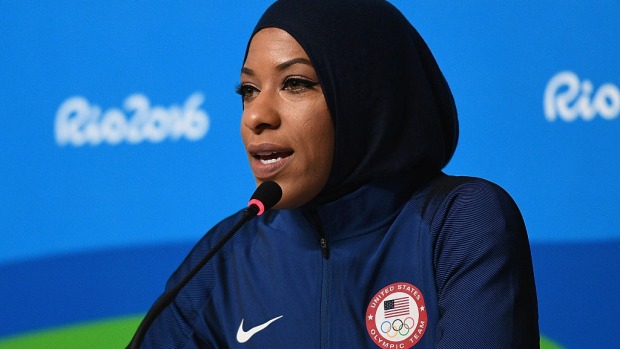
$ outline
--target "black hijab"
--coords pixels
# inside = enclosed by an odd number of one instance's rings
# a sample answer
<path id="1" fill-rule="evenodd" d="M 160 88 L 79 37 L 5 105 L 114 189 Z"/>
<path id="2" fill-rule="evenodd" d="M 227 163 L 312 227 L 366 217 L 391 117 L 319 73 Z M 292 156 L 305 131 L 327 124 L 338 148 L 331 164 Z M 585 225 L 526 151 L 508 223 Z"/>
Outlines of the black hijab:
<path id="1" fill-rule="evenodd" d="M 428 177 L 439 172 L 449 161 L 455 150 L 458 137 L 458 123 L 456 109 L 451 92 L 435 60 L 426 44 L 406 18 L 392 5 L 382 0 L 280 0 L 271 5 L 262 16 L 254 30 L 252 36 L 263 28 L 272 27 L 283 29 L 296 39 L 308 55 L 318 75 L 334 125 L 335 133 L 334 159 L 327 185 L 313 202 L 324 202 L 336 199 L 371 181 L 413 177 L 417 178 Z"/>

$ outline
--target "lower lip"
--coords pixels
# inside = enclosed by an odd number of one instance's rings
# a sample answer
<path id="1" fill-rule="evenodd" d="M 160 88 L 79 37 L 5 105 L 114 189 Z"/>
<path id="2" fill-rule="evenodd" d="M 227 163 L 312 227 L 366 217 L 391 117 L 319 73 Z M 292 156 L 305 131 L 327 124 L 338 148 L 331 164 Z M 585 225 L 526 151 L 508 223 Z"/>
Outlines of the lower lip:
<path id="1" fill-rule="evenodd" d="M 261 180 L 272 179 L 279 172 L 280 172 L 289 161 L 293 155 L 293 154 L 286 157 L 283 157 L 274 162 L 268 163 L 262 163 L 258 158 L 251 157 L 250 162 L 251 168 L 253 173 L 256 178 Z"/>

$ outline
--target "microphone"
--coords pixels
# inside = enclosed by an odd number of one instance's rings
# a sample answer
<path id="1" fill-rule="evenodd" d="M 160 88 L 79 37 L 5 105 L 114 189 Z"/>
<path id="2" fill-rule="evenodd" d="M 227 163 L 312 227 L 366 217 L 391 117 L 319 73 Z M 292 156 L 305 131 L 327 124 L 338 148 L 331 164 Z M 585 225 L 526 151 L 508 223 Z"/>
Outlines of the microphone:
<path id="1" fill-rule="evenodd" d="M 252 195 L 247 207 L 243 210 L 241 219 L 220 239 L 180 282 L 171 289 L 161 295 L 147 313 L 140 324 L 127 348 L 135 349 L 140 347 L 146 333 L 154 321 L 160 314 L 176 297 L 181 290 L 223 246 L 241 227 L 243 224 L 257 216 L 261 215 L 279 202 L 282 196 L 282 188 L 275 182 L 271 181 L 267 181 L 260 184 Z"/>
<path id="2" fill-rule="evenodd" d="M 259 216 L 279 202 L 282 196 L 282 190 L 280 186 L 275 182 L 271 181 L 267 181 L 260 184 L 251 197 L 250 202 L 249 200 L 247 211 L 251 211 L 247 214 L 254 216 Z"/>

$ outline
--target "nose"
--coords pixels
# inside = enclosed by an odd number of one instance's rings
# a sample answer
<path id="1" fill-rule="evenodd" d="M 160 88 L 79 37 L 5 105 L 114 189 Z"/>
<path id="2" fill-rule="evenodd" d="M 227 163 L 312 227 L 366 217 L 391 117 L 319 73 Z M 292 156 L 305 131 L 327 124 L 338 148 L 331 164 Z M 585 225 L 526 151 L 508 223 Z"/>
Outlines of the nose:
<path id="1" fill-rule="evenodd" d="M 266 90 L 257 95 L 254 99 L 244 105 L 244 109 L 242 117 L 242 121 L 245 127 L 258 134 L 268 129 L 276 129 L 280 126 L 281 120 L 278 110 L 277 97 L 270 95 Z"/>

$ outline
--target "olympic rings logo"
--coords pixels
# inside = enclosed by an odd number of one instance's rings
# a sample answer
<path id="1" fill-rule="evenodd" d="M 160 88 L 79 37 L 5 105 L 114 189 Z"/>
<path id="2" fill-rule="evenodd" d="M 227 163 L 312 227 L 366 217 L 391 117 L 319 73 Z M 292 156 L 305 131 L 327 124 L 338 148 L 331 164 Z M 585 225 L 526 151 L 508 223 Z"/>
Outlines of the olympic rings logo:
<path id="1" fill-rule="evenodd" d="M 408 317 L 403 320 L 399 319 L 394 319 L 391 323 L 388 321 L 384 321 L 380 326 L 380 331 L 390 338 L 393 338 L 399 335 L 404 337 L 408 335 L 411 329 L 414 327 L 415 323 L 414 319 L 412 317 Z"/>

